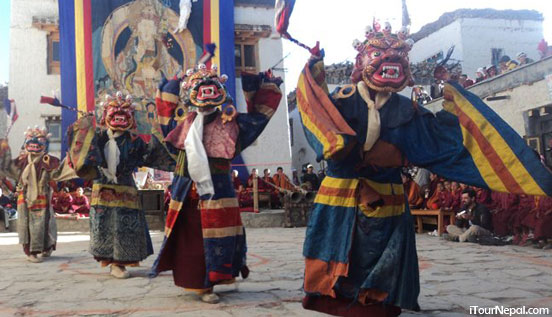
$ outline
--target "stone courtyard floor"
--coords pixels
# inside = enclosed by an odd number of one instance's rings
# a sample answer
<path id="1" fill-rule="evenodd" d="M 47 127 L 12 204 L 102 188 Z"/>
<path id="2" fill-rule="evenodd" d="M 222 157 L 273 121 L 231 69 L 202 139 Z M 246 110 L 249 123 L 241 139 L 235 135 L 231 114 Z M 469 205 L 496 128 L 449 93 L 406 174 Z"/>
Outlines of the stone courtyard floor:
<path id="1" fill-rule="evenodd" d="M 305 228 L 261 228 L 248 230 L 250 278 L 233 286 L 223 286 L 214 290 L 221 292 L 221 303 L 214 305 L 201 303 L 192 295 L 173 285 L 171 273 L 165 273 L 154 279 L 147 278 L 147 273 L 156 255 L 150 257 L 139 267 L 130 269 L 132 277 L 127 280 L 117 280 L 110 277 L 108 268 L 101 268 L 87 252 L 88 235 L 76 233 L 61 233 L 58 240 L 58 249 L 51 258 L 39 264 L 26 262 L 15 233 L 0 233 L 0 316 L 234 316 L 318 316 L 319 314 L 303 310 L 301 306 L 303 261 L 301 254 Z M 416 236 L 420 266 L 421 293 L 419 299 L 422 312 L 403 312 L 403 316 L 464 316 L 469 314 L 469 306 L 490 307 L 498 306 L 549 308 L 552 312 L 552 252 L 513 246 L 494 247 L 448 242 L 425 234 Z M 151 234 L 157 251 L 162 241 L 162 233 L 156 232 Z"/>

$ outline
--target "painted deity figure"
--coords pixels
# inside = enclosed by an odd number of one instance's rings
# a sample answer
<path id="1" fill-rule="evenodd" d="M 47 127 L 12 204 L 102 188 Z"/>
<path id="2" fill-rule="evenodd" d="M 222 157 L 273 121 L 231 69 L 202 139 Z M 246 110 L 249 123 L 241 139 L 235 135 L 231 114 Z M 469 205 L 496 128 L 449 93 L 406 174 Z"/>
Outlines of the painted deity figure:
<path id="1" fill-rule="evenodd" d="M 401 169 L 410 164 L 425 168 L 446 178 L 479 187 L 506 192 L 548 195 L 552 194 L 552 176 L 534 156 L 519 136 L 497 115 L 476 96 L 454 83 L 445 84 L 443 110 L 434 115 L 420 104 L 398 94 L 405 87 L 412 84 L 408 55 L 412 41 L 408 40 L 406 31 L 393 34 L 389 25 L 382 31 L 376 23 L 369 31 L 362 45 L 355 43 L 358 53 L 351 78 L 353 84 L 338 88 L 330 95 L 325 84 L 323 58 L 324 52 L 317 47 L 311 50 L 312 55 L 300 77 L 297 92 L 298 107 L 307 139 L 317 154 L 317 160 L 327 160 L 327 175 L 322 182 L 315 200 L 304 243 L 305 269 L 303 306 L 308 309 L 344 316 L 362 315 L 393 316 L 400 314 L 401 309 L 418 310 L 419 276 L 413 221 L 401 179 Z"/>
<path id="2" fill-rule="evenodd" d="M 49 257 L 56 247 L 57 235 L 57 229 L 54 214 L 50 207 L 51 186 L 56 183 L 78 177 L 69 165 L 48 154 L 49 140 L 50 136 L 45 129 L 35 128 L 26 129 L 23 149 L 17 158 L 12 160 L 11 153 L 6 139 L 0 140 L 0 173 L 2 177 L 6 176 L 17 180 L 17 205 L 18 217 L 17 224 L 19 243 L 23 245 L 23 249 L 29 261 L 35 263 L 42 262 L 43 258 Z"/>
<path id="3" fill-rule="evenodd" d="M 111 266 L 111 275 L 117 278 L 128 278 L 131 274 L 126 270 L 126 266 L 135 266 L 154 252 L 146 221 L 132 173 L 139 167 L 148 167 L 166 170 L 174 169 L 174 162 L 162 144 L 154 135 L 148 143 L 130 131 L 135 127 L 133 98 L 129 95 L 125 99 L 120 91 L 116 96 L 106 96 L 106 100 L 102 105 L 104 110 L 99 127 L 95 127 L 93 116 L 86 116 L 78 120 L 70 129 L 70 146 L 69 155 L 71 162 L 80 177 L 93 180 L 92 195 L 90 206 L 90 252 L 102 266 Z"/>
<path id="4" fill-rule="evenodd" d="M 242 83 L 247 103 L 247 113 L 238 113 L 232 104 L 232 99 L 225 87 L 226 75 L 218 76 L 216 66 L 209 69 L 201 63 L 197 69 L 188 70 L 185 77 L 162 82 L 156 98 L 159 120 L 168 146 L 176 157 L 177 164 L 172 185 L 172 193 L 166 223 L 165 242 L 153 271 L 157 273 L 172 269 L 175 285 L 198 292 L 202 301 L 215 304 L 219 299 L 213 291 L 214 285 L 233 282 L 240 274 L 245 279 L 250 271 L 246 265 L 246 242 L 244 228 L 242 224 L 238 202 L 231 177 L 231 161 L 253 142 L 261 133 L 278 107 L 281 97 L 279 86 L 281 79 L 272 77 L 270 72 L 255 75 L 242 74 Z M 219 109 L 224 104 L 224 110 Z"/>

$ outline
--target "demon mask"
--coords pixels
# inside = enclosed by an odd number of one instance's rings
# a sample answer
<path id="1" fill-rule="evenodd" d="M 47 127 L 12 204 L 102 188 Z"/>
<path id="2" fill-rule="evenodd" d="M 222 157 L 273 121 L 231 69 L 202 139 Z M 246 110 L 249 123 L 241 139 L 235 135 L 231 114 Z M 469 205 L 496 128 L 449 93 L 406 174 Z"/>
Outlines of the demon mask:
<path id="1" fill-rule="evenodd" d="M 218 76 L 217 72 L 218 68 L 214 64 L 209 71 L 204 64 L 199 64 L 197 68 L 188 70 L 182 82 L 182 93 L 181 95 L 186 106 L 201 109 L 211 108 L 232 103 L 232 99 L 228 93 L 224 84 L 228 77 L 225 75 Z"/>
<path id="2" fill-rule="evenodd" d="M 136 124 L 134 116 L 134 107 L 132 104 L 132 96 L 128 95 L 124 99 L 122 92 L 118 91 L 115 97 L 106 94 L 106 100 L 103 104 L 103 113 L 100 124 L 114 131 L 126 131 L 135 128 Z"/>
<path id="3" fill-rule="evenodd" d="M 362 43 L 357 40 L 353 44 L 358 53 L 351 78 L 354 83 L 364 81 L 368 87 L 376 91 L 387 92 L 399 92 L 408 85 L 413 85 L 413 81 L 409 64 L 408 53 L 412 46 L 412 40 L 408 39 L 408 32 L 406 28 L 401 29 L 397 34 L 391 33 L 391 25 L 387 23 L 382 30 L 377 22 L 373 25 L 366 28 L 365 39 Z"/>
<path id="4" fill-rule="evenodd" d="M 36 126 L 33 128 L 28 128 L 25 132 L 25 142 L 24 146 L 26 151 L 31 154 L 39 154 L 46 153 L 48 150 L 50 134 L 48 134 L 46 129 L 44 128 L 41 129 Z"/>

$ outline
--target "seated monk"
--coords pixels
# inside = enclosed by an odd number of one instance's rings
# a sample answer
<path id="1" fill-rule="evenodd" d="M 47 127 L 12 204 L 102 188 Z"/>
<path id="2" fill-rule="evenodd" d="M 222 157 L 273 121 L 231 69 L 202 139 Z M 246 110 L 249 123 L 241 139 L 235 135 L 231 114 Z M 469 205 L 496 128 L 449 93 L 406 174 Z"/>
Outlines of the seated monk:
<path id="1" fill-rule="evenodd" d="M 438 183 L 433 194 L 428 200 L 426 203 L 426 207 L 431 210 L 437 210 L 441 208 L 441 198 L 442 194 L 444 191 L 444 187 L 443 183 Z"/>
<path id="2" fill-rule="evenodd" d="M 258 170 L 255 168 L 254 167 L 251 171 L 251 173 L 247 181 L 247 187 L 248 189 L 252 189 L 253 187 L 253 181 L 256 177 L 257 181 L 257 186 L 261 186 L 258 184 L 260 183 L 260 179 L 258 175 Z"/>
<path id="3" fill-rule="evenodd" d="M 90 211 L 90 204 L 88 199 L 89 198 L 84 195 L 84 191 L 82 187 L 78 187 L 74 195 L 72 205 L 72 209 L 73 209 L 75 213 L 83 214 L 84 215 L 88 215 Z"/>
<path id="4" fill-rule="evenodd" d="M 451 192 L 450 190 L 452 202 L 451 201 L 450 209 L 456 212 L 460 211 L 461 207 L 462 191 L 463 191 L 457 182 L 452 181 L 450 186 Z"/>
<path id="5" fill-rule="evenodd" d="M 491 209 L 492 205 L 491 195 L 491 191 L 487 189 L 478 188 L 474 188 L 476 192 L 476 202 L 480 204 L 484 205 L 489 209 Z"/>
<path id="6" fill-rule="evenodd" d="M 273 183 L 278 187 L 287 190 L 293 190 L 296 188 L 295 187 L 291 182 L 287 175 L 283 172 L 283 168 L 282 167 L 278 167 L 277 169 L 277 173 L 273 176 Z"/>
<path id="7" fill-rule="evenodd" d="M 274 206 L 279 206 L 280 204 L 279 194 L 279 190 L 277 189 L 274 181 L 270 174 L 271 173 L 270 169 L 264 169 L 263 173 L 263 177 L 261 178 L 262 188 L 259 185 L 259 191 L 262 191 L 270 193 L 271 204 Z"/>
<path id="8" fill-rule="evenodd" d="M 64 187 L 57 195 L 56 200 L 52 199 L 54 204 L 52 205 L 53 209 L 56 213 L 63 214 L 71 214 L 75 212 L 72 207 L 73 199 L 69 192 L 68 188 Z"/>
<path id="9" fill-rule="evenodd" d="M 253 201 L 251 193 L 244 189 L 244 187 L 241 182 L 241 181 L 238 176 L 239 176 L 239 172 L 237 170 L 233 170 L 232 175 L 232 180 L 233 186 L 237 196 L 239 205 L 241 208 L 254 206 L 253 205 Z M 252 184 L 252 179 L 251 182 Z"/>
<path id="10" fill-rule="evenodd" d="M 533 225 L 530 221 L 526 221 L 531 218 L 531 214 L 535 213 L 537 208 L 535 197 L 522 194 L 524 195 L 519 195 L 519 202 L 510 219 L 511 227 L 514 234 L 514 238 L 513 243 L 521 245 L 532 244 L 532 240 L 530 235 Z"/>
<path id="11" fill-rule="evenodd" d="M 445 211 L 450 211 L 454 210 L 452 208 L 454 200 L 451 191 L 451 185 L 450 181 L 445 180 L 443 183 L 443 190 L 439 193 L 440 208 Z"/>
<path id="12" fill-rule="evenodd" d="M 236 194 L 240 193 L 243 189 L 243 186 L 239 177 L 238 178 L 239 173 L 237 170 L 233 170 L 231 175 L 232 179 L 233 186 L 236 193 Z"/>
<path id="13" fill-rule="evenodd" d="M 552 249 L 552 198 L 547 196 L 543 197 L 539 197 L 539 200 L 536 217 L 534 224 L 533 234 L 534 234 L 535 241 L 538 241 L 537 248 L 548 249 Z"/>
<path id="14" fill-rule="evenodd" d="M 519 201 L 519 196 L 514 194 L 495 192 L 491 192 L 492 201 L 491 206 L 493 207 L 494 211 L 492 219 L 493 223 L 494 233 L 499 236 L 504 236 L 508 235 L 513 234 L 512 227 L 510 223 L 512 217 L 515 213 L 518 207 Z"/>
<path id="15" fill-rule="evenodd" d="M 420 191 L 420 186 L 413 181 L 411 175 L 407 173 L 401 173 L 402 180 L 405 191 L 407 195 L 409 204 L 412 209 L 416 209 L 420 208 L 423 202 L 423 198 Z"/>

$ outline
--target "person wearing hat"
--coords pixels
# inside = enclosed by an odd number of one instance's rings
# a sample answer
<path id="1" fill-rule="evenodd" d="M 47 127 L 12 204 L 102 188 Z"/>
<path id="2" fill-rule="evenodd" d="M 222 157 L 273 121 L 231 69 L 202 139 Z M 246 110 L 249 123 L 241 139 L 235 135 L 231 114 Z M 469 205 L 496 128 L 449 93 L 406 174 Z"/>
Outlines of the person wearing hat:
<path id="1" fill-rule="evenodd" d="M 481 67 L 477 69 L 476 74 L 476 78 L 475 82 L 478 83 L 486 79 L 487 72 L 486 71 L 485 67 Z"/>
<path id="2" fill-rule="evenodd" d="M 302 177 L 302 183 L 304 184 L 308 183 L 310 187 L 311 190 L 318 190 L 319 186 L 319 181 L 318 176 L 314 173 L 314 169 L 313 165 L 309 164 L 308 163 L 306 172 Z"/>
<path id="3" fill-rule="evenodd" d="M 517 60 L 520 66 L 523 65 L 524 65 L 535 62 L 532 59 L 528 58 L 525 52 L 521 52 L 517 54 Z"/>
<path id="4" fill-rule="evenodd" d="M 499 74 L 498 73 L 497 69 L 495 65 L 491 64 L 486 67 L 487 79 L 490 78 L 494 77 Z"/>

